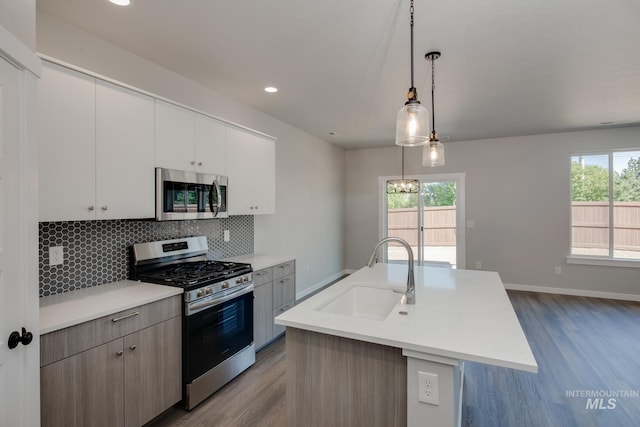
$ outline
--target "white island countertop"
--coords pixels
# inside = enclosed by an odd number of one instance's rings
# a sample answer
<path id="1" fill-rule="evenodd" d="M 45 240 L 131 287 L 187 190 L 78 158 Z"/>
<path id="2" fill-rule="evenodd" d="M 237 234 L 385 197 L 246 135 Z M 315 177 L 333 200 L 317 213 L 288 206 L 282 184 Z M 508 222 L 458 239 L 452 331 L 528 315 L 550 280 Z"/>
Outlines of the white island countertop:
<path id="1" fill-rule="evenodd" d="M 377 264 L 372 268 L 364 267 L 346 278 L 306 300 L 277 317 L 275 323 L 280 325 L 405 349 L 431 355 L 477 362 L 537 373 L 537 364 L 514 310 L 498 274 L 494 272 L 449 269 L 433 267 L 415 267 L 416 304 L 412 305 L 398 304 L 385 319 L 381 320 L 323 312 L 317 309 L 347 291 L 354 285 L 406 290 L 407 266 L 399 264 Z M 405 311 L 407 315 L 400 315 L 399 311 Z"/>
<path id="2" fill-rule="evenodd" d="M 40 335 L 45 334 L 135 307 L 143 305 L 183 293 L 183 288 L 177 287 L 165 286 L 130 280 L 124 280 L 118 282 L 91 287 L 40 298 Z"/>

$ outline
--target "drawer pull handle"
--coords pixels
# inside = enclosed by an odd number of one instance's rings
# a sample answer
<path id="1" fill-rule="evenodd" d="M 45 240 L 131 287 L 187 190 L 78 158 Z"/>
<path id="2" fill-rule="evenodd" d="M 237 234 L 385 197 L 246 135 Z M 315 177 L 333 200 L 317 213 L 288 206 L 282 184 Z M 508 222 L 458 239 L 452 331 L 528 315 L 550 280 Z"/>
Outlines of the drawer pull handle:
<path id="1" fill-rule="evenodd" d="M 278 282 L 282 284 L 289 282 L 290 279 L 288 278 L 284 279 L 283 279 Z"/>
<path id="2" fill-rule="evenodd" d="M 111 319 L 112 323 L 113 321 L 114 323 L 127 318 L 139 315 L 141 313 L 137 312 L 133 312 L 133 313 L 128 314 L 120 317 Z"/>
<path id="3" fill-rule="evenodd" d="M 283 269 L 288 267 L 291 265 L 287 264 L 283 264 L 279 266 L 279 267 Z"/>
<path id="4" fill-rule="evenodd" d="M 123 355 L 123 351 L 121 350 L 117 351 L 116 354 L 117 356 L 121 356 Z"/>
<path id="5" fill-rule="evenodd" d="M 260 271 L 262 272 L 257 272 L 256 275 L 258 276 L 262 276 L 269 273 L 267 272 L 269 271 Z"/>

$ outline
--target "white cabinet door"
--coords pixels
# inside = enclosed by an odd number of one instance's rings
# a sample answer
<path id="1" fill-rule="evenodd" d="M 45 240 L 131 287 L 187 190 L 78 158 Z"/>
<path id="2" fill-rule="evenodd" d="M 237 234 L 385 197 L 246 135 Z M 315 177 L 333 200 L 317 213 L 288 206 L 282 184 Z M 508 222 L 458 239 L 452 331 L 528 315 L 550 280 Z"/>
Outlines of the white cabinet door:
<path id="1" fill-rule="evenodd" d="M 186 109 L 157 99 L 155 103 L 156 108 L 155 113 L 156 130 L 155 137 L 155 165 L 158 167 L 187 171 L 195 170 L 194 135 L 195 121 L 195 112 Z"/>
<path id="2" fill-rule="evenodd" d="M 153 218 L 155 213 L 154 135 L 154 98 L 102 81 L 98 81 L 96 87 L 96 210 L 98 219 Z"/>
<path id="3" fill-rule="evenodd" d="M 228 209 L 230 215 L 241 215 L 270 214 L 275 213 L 275 141 L 250 132 L 229 126 L 227 130 L 227 173 L 229 177 L 228 194 Z"/>
<path id="4" fill-rule="evenodd" d="M 275 195 L 276 187 L 275 178 L 276 170 L 275 141 L 273 140 L 256 136 L 256 140 L 253 150 L 253 154 L 252 169 L 254 185 L 253 193 L 254 207 L 255 214 L 274 214 L 276 209 L 275 202 Z"/>
<path id="5" fill-rule="evenodd" d="M 229 126 L 227 130 L 227 174 L 229 178 L 227 191 L 228 203 L 228 211 L 230 215 L 239 215 L 254 214 L 253 203 L 253 187 L 252 160 L 252 153 L 254 142 L 251 134 L 240 129 Z"/>
<path id="6" fill-rule="evenodd" d="M 195 150 L 196 171 L 206 173 L 217 175 L 227 175 L 226 160 L 226 124 L 207 116 L 195 112 Z"/>
<path id="7" fill-rule="evenodd" d="M 87 220 L 95 218 L 95 79 L 85 75 L 59 66 L 44 62 L 42 70 L 42 77 L 39 84 L 39 115 L 38 119 L 39 161 L 39 221 Z"/>

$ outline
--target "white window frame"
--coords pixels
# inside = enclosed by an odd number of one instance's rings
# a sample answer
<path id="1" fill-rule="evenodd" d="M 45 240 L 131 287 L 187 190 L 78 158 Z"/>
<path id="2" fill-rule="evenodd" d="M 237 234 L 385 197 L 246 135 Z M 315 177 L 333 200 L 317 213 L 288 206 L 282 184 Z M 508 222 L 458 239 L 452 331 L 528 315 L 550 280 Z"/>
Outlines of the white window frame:
<path id="1" fill-rule="evenodd" d="M 615 153 L 633 152 L 640 151 L 640 148 L 628 148 L 630 149 L 608 150 L 602 150 L 590 152 L 582 152 L 570 153 L 569 158 L 569 168 L 571 168 L 571 159 L 576 156 L 608 155 L 609 187 L 609 216 L 610 220 L 609 227 L 609 240 L 610 244 L 609 251 L 609 256 L 599 256 L 577 255 L 572 254 L 572 234 L 573 230 L 572 195 L 570 190 L 569 204 L 570 214 L 569 249 L 570 253 L 566 258 L 567 264 L 575 264 L 619 267 L 640 268 L 640 260 L 617 258 L 613 257 L 615 244 L 614 239 L 613 206 L 614 208 L 613 197 L 614 192 L 613 183 L 613 174 L 614 170 L 613 157 Z M 571 185 L 571 171 L 569 171 L 569 185 Z"/>
<path id="2" fill-rule="evenodd" d="M 414 179 L 422 182 L 433 182 L 454 181 L 456 184 L 456 269 L 466 269 L 466 221 L 465 202 L 466 198 L 465 191 L 465 183 L 466 173 L 448 173 L 446 174 L 433 174 L 411 175 L 405 175 L 404 179 Z M 387 183 L 388 180 L 401 179 L 401 176 L 379 176 L 379 240 L 386 237 L 387 223 L 386 195 Z M 382 251 L 382 261 L 387 263 L 387 251 Z M 420 240 L 422 240 L 422 233 L 420 233 Z"/>

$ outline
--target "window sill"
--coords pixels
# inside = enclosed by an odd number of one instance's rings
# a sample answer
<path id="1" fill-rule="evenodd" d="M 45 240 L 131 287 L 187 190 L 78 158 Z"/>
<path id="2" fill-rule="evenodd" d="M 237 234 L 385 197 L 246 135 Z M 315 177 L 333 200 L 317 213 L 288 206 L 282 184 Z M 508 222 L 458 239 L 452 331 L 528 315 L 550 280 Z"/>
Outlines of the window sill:
<path id="1" fill-rule="evenodd" d="M 600 266 L 624 267 L 633 268 L 640 268 L 640 260 L 620 259 L 616 259 L 600 257 L 579 256 L 574 255 L 566 257 L 566 263 L 571 264 L 593 265 Z"/>

